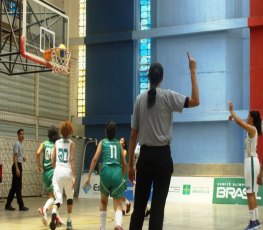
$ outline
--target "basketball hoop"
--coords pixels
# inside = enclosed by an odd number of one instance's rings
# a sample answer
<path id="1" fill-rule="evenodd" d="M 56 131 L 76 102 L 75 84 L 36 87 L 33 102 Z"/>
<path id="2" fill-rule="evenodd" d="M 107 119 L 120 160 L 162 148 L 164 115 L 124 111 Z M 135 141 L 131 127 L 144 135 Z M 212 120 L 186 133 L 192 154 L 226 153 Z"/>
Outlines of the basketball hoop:
<path id="1" fill-rule="evenodd" d="M 69 75 L 70 73 L 69 62 L 71 54 L 71 51 L 67 49 L 56 48 L 52 48 L 50 51 L 46 51 L 44 52 L 45 58 L 47 61 L 50 57 L 50 60 L 49 60 L 52 67 L 52 72 L 57 74 L 64 75 Z M 50 56 L 51 54 L 51 58 Z"/>

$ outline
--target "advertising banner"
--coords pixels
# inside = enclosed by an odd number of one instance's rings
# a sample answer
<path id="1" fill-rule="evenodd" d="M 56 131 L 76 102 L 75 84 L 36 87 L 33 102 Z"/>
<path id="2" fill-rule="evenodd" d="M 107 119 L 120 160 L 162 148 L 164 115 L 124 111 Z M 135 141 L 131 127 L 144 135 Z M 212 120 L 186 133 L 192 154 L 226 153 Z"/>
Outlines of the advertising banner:
<path id="1" fill-rule="evenodd" d="M 172 177 L 171 180 L 169 191 L 167 199 L 169 201 L 190 202 L 212 203 L 213 191 L 213 186 L 214 178 L 204 177 Z"/>
<path id="2" fill-rule="evenodd" d="M 82 186 L 87 178 L 88 173 L 85 174 L 81 175 L 81 179 L 79 193 L 79 198 L 93 198 L 100 199 L 100 176 L 98 175 L 92 175 L 91 177 L 90 186 L 91 184 L 89 191 L 88 189 L 87 194 L 84 190 Z"/>
<path id="3" fill-rule="evenodd" d="M 79 198 L 91 198 L 100 199 L 100 176 L 98 175 L 92 175 L 91 178 L 90 184 L 90 188 L 86 190 L 86 192 L 84 191 L 83 186 L 84 183 L 87 178 L 88 173 L 84 173 L 86 174 L 81 175 L 81 179 L 79 193 Z M 128 179 L 128 185 L 126 190 L 124 193 L 124 194 L 128 200 L 133 200 L 133 192 L 134 188 L 133 183 L 131 183 Z"/>
<path id="4" fill-rule="evenodd" d="M 124 192 L 124 196 L 130 201 L 134 199 L 133 193 L 134 191 L 134 187 L 133 183 L 130 182 L 128 178 L 128 183 L 126 191 Z"/>
<path id="5" fill-rule="evenodd" d="M 245 185 L 245 179 L 243 178 L 214 178 L 214 186 L 213 203 L 220 204 L 243 204 L 247 205 L 247 199 Z M 262 206 L 263 202 L 263 189 L 260 185 L 257 195 L 257 204 Z"/>

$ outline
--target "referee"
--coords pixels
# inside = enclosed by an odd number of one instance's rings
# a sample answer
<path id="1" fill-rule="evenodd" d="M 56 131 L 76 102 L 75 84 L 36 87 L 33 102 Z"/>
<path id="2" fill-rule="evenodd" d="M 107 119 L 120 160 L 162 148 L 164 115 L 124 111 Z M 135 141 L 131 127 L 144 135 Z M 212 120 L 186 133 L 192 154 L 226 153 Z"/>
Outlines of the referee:
<path id="1" fill-rule="evenodd" d="M 135 103 L 131 125 L 131 131 L 129 151 L 129 179 L 134 182 L 135 176 L 135 171 L 133 167 L 134 153 L 137 140 L 141 144 L 140 155 L 136 167 L 136 182 L 134 206 L 134 210 L 132 214 L 129 230 L 138 230 L 142 229 L 144 218 L 145 210 L 150 193 L 151 185 L 153 185 L 153 191 L 150 215 L 149 226 L 150 230 L 163 230 L 164 209 L 169 188 L 171 176 L 173 172 L 173 161 L 171 157 L 170 145 L 172 137 L 172 124 L 173 112 L 182 112 L 183 108 L 194 107 L 199 105 L 199 94 L 198 85 L 196 77 L 196 61 L 187 53 L 189 61 L 189 65 L 191 76 L 192 91 L 191 98 L 170 90 L 161 89 L 160 85 L 163 79 L 163 66 L 159 63 L 152 63 L 149 70 L 148 77 L 150 84 L 150 89 L 144 92 L 138 96 Z"/>

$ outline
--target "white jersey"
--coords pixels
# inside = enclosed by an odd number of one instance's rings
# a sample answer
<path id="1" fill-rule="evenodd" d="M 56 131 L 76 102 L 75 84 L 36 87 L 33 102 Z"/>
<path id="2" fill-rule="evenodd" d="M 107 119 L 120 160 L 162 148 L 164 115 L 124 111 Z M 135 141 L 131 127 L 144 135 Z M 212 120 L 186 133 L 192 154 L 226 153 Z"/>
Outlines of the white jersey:
<path id="1" fill-rule="evenodd" d="M 61 138 L 62 139 L 57 140 L 55 144 L 56 150 L 56 167 L 61 166 L 72 169 L 71 168 L 70 159 L 70 147 L 73 142 L 73 141 L 69 139 L 65 139 Z"/>
<path id="2" fill-rule="evenodd" d="M 252 157 L 250 156 L 256 157 L 258 156 L 257 152 L 257 148 L 258 134 L 256 130 L 256 133 L 254 137 L 252 138 L 249 137 L 247 133 L 247 136 L 245 140 L 245 157 Z"/>

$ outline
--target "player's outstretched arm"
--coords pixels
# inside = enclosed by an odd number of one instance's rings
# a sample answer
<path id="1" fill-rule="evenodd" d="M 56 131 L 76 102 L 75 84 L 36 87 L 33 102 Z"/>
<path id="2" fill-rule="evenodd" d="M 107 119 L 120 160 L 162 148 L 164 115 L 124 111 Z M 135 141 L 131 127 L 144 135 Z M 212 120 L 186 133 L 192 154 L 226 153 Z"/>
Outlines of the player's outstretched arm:
<path id="1" fill-rule="evenodd" d="M 187 107 L 195 107 L 199 105 L 200 104 L 199 97 L 199 91 L 197 79 L 196 74 L 196 62 L 191 56 L 189 52 L 187 52 L 187 54 L 189 62 L 189 66 L 191 78 L 192 90 L 191 97 L 189 97 L 189 106 Z"/>
<path id="2" fill-rule="evenodd" d="M 240 118 L 239 118 L 235 112 L 234 113 L 233 105 L 232 101 L 229 101 L 228 104 L 229 109 L 230 113 L 231 114 L 229 119 L 233 118 L 238 125 L 248 132 L 250 137 L 253 137 L 255 135 L 256 131 L 255 127 L 251 125 L 250 125 Z"/>

